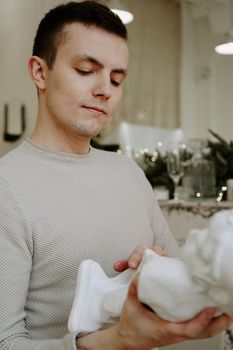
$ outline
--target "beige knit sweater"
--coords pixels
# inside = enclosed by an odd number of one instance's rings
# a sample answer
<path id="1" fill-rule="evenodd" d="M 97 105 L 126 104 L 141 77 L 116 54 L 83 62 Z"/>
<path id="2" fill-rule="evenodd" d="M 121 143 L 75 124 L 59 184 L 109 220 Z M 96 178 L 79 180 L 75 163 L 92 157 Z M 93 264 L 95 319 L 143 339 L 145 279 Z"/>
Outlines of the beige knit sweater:
<path id="1" fill-rule="evenodd" d="M 169 231 L 158 206 L 154 199 L 153 192 L 143 173 L 134 162 L 125 157 L 109 152 L 100 151 L 92 148 L 89 154 L 83 156 L 51 151 L 37 145 L 28 139 L 0 160 L 0 276 L 1 280 L 0 293 L 0 350 L 52 350 L 75 349 L 75 334 L 68 334 L 67 323 L 74 296 L 77 272 L 80 262 L 84 259 L 90 258 L 98 262 L 109 276 L 115 275 L 112 265 L 117 260 L 128 257 L 134 247 L 143 243 L 150 245 L 155 244 L 161 247 L 171 255 L 176 254 L 177 246 Z"/>

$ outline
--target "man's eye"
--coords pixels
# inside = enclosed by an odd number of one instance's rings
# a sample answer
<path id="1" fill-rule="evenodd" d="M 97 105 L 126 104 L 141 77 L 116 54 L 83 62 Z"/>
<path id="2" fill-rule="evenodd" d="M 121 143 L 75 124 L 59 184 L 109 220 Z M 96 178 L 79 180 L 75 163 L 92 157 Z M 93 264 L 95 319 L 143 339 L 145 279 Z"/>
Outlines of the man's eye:
<path id="1" fill-rule="evenodd" d="M 117 87 L 118 86 L 121 84 L 117 81 L 113 80 L 111 80 L 112 85 Z"/>
<path id="2" fill-rule="evenodd" d="M 92 74 L 94 72 L 90 70 L 86 70 L 76 69 L 78 68 L 74 69 L 81 75 L 85 76 L 86 75 Z"/>

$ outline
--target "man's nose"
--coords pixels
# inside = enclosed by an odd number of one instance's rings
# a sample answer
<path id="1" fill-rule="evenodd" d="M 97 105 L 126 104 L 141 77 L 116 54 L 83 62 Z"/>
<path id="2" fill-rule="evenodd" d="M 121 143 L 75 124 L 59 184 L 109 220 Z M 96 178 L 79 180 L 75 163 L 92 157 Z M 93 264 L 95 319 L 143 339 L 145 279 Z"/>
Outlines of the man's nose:
<path id="1" fill-rule="evenodd" d="M 108 99 L 111 97 L 112 93 L 112 87 L 110 75 L 102 73 L 97 76 L 96 79 L 95 85 L 93 89 L 93 95 L 97 97 L 102 97 L 102 99 Z"/>

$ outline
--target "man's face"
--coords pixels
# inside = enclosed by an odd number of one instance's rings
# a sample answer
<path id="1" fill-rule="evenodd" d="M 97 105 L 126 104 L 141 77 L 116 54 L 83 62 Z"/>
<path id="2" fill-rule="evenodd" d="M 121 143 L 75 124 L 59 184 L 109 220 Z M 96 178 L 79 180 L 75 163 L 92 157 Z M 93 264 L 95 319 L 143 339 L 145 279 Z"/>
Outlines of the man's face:
<path id="1" fill-rule="evenodd" d="M 76 136 L 78 135 L 90 138 L 97 135 L 100 131 L 120 99 L 122 94 L 122 86 L 126 73 L 128 57 L 128 51 L 126 43 L 122 38 L 101 29 L 94 27 L 86 27 L 77 23 L 65 26 L 65 38 L 62 43 L 58 46 L 56 58 L 51 70 L 47 70 L 45 90 L 45 110 L 46 116 L 49 120 L 49 126 L 52 132 L 56 133 L 60 130 L 63 134 Z"/>

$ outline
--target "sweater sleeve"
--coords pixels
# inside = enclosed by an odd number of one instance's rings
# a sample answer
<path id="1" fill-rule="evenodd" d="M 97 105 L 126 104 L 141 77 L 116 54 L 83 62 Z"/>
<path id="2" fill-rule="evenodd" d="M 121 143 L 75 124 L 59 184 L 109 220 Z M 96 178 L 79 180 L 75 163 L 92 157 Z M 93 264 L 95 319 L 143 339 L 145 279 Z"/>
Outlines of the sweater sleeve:
<path id="1" fill-rule="evenodd" d="M 64 337 L 60 339 L 36 340 L 31 338 L 25 326 L 25 321 L 27 314 L 25 310 L 25 306 L 29 284 L 32 265 L 33 249 L 33 245 L 30 222 L 27 218 L 23 210 L 12 193 L 4 180 L 0 179 L 0 273 L 1 280 L 0 297 L 0 350 L 57 350 L 76 350 L 75 339 L 75 334 L 68 334 Z"/>

